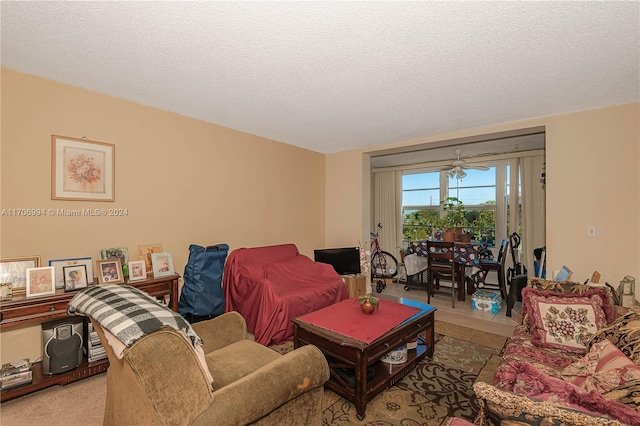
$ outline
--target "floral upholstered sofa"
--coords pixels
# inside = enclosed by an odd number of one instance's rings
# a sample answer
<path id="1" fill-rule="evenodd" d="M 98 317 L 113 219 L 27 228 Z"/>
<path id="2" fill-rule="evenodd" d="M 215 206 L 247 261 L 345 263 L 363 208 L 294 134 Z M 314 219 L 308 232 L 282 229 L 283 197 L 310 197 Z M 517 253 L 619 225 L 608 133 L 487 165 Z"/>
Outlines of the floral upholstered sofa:
<path id="1" fill-rule="evenodd" d="M 618 425 L 623 424 L 640 425 L 640 309 L 631 309 L 617 316 L 619 308 L 610 304 L 610 293 L 607 287 L 596 287 L 569 282 L 558 282 L 531 278 L 523 292 L 523 320 L 506 344 L 501 362 L 494 376 L 493 385 L 479 382 L 473 386 L 482 408 L 475 424 L 484 425 Z"/>

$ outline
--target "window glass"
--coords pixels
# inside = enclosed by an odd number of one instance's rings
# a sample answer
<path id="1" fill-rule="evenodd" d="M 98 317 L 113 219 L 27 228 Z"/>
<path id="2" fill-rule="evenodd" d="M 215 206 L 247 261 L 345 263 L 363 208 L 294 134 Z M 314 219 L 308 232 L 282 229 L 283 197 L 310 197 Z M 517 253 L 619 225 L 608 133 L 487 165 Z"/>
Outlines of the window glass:
<path id="1" fill-rule="evenodd" d="M 467 206 L 480 205 L 491 201 L 496 202 L 496 167 L 491 167 L 486 171 L 471 169 L 466 169 L 467 176 L 462 179 L 448 178 L 448 185 L 449 189 L 448 194 L 449 197 L 455 197 L 462 201 Z"/>
<path id="2" fill-rule="evenodd" d="M 416 241 L 428 239 L 432 236 L 433 230 L 431 224 L 440 216 L 439 209 L 403 209 L 403 241 Z"/>
<path id="3" fill-rule="evenodd" d="M 403 206 L 439 206 L 440 202 L 439 172 L 432 172 L 428 173 L 424 173 L 405 175 L 402 178 L 403 200 L 402 202 Z"/>
<path id="4" fill-rule="evenodd" d="M 427 173 L 420 173 L 403 175 L 402 179 L 403 231 L 403 240 L 408 241 L 424 240 L 432 236 L 433 230 L 431 225 L 440 214 L 440 172 L 429 172 Z"/>
<path id="5" fill-rule="evenodd" d="M 446 171 L 408 174 L 403 175 L 402 183 L 403 195 L 403 239 L 411 241 L 423 240 L 431 237 L 434 232 L 442 230 L 439 219 L 447 213 L 442 210 L 441 201 L 449 197 L 456 197 L 464 203 L 466 212 L 465 216 L 467 224 L 465 230 L 472 233 L 474 240 L 486 242 L 491 246 L 495 246 L 496 232 L 497 176 L 497 167 L 493 166 L 486 171 L 473 169 L 465 169 L 466 175 L 463 179 L 449 178 Z M 441 177 L 446 184 L 446 187 L 440 187 Z"/>

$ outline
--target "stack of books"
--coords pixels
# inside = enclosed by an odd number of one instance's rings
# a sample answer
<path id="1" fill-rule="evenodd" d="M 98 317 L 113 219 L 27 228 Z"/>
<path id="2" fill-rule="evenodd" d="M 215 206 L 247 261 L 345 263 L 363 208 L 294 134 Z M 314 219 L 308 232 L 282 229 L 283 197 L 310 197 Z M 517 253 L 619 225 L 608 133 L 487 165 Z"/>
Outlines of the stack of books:
<path id="1" fill-rule="evenodd" d="M 31 364 L 29 358 L 19 360 L 7 363 L 2 365 L 0 381 L 0 390 L 5 390 L 32 383 L 32 377 Z"/>
<path id="2" fill-rule="evenodd" d="M 85 352 L 87 356 L 88 362 L 94 362 L 102 359 L 107 358 L 106 352 L 100 340 L 98 335 L 95 331 L 91 322 L 88 322 L 86 327 L 87 333 L 86 339 Z"/>

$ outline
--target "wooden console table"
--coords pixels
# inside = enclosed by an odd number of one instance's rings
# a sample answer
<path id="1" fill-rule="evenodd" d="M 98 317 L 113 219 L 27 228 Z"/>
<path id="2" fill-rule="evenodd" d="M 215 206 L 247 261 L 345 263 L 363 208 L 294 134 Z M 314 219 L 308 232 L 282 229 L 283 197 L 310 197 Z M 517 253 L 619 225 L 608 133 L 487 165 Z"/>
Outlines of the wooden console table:
<path id="1" fill-rule="evenodd" d="M 9 328 L 44 322 L 55 319 L 67 317 L 66 310 L 68 303 L 78 291 L 65 292 L 58 289 L 55 295 L 27 298 L 23 296 L 15 298 L 11 301 L 0 301 L 0 330 L 5 330 Z M 109 364 L 107 358 L 89 364 L 86 359 L 76 368 L 64 373 L 46 375 L 42 374 L 42 362 L 32 363 L 32 384 L 4 390 L 0 394 L 0 401 L 6 401 L 57 384 L 63 385 L 107 371 Z M 178 289 L 179 275 L 175 274 L 170 276 L 158 278 L 153 277 L 144 281 L 128 282 L 124 283 L 156 297 L 162 297 L 169 295 L 169 308 L 177 313 L 178 307 Z"/>

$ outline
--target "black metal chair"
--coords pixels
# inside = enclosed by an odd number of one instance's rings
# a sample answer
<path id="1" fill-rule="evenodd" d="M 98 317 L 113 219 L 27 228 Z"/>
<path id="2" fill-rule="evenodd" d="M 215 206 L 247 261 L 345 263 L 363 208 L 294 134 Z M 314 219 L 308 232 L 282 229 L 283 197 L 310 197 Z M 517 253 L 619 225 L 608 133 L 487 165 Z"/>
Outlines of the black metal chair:
<path id="1" fill-rule="evenodd" d="M 437 241 L 432 241 L 427 241 L 428 263 L 428 303 L 430 303 L 431 296 L 434 291 L 435 287 L 439 287 L 440 279 L 451 280 L 451 287 L 452 307 L 455 308 L 456 290 L 458 292 L 456 274 L 456 266 L 454 262 L 455 246 L 455 242 Z"/>
<path id="2" fill-rule="evenodd" d="M 483 270 L 488 272 L 491 271 L 496 271 L 498 276 L 498 286 L 503 300 L 507 301 L 507 293 L 505 271 L 505 266 L 507 253 L 509 242 L 507 239 L 503 239 L 501 243 L 497 260 L 490 259 L 484 260 L 480 260 L 478 267 Z M 485 287 L 492 287 L 492 285 L 485 283 Z"/>

